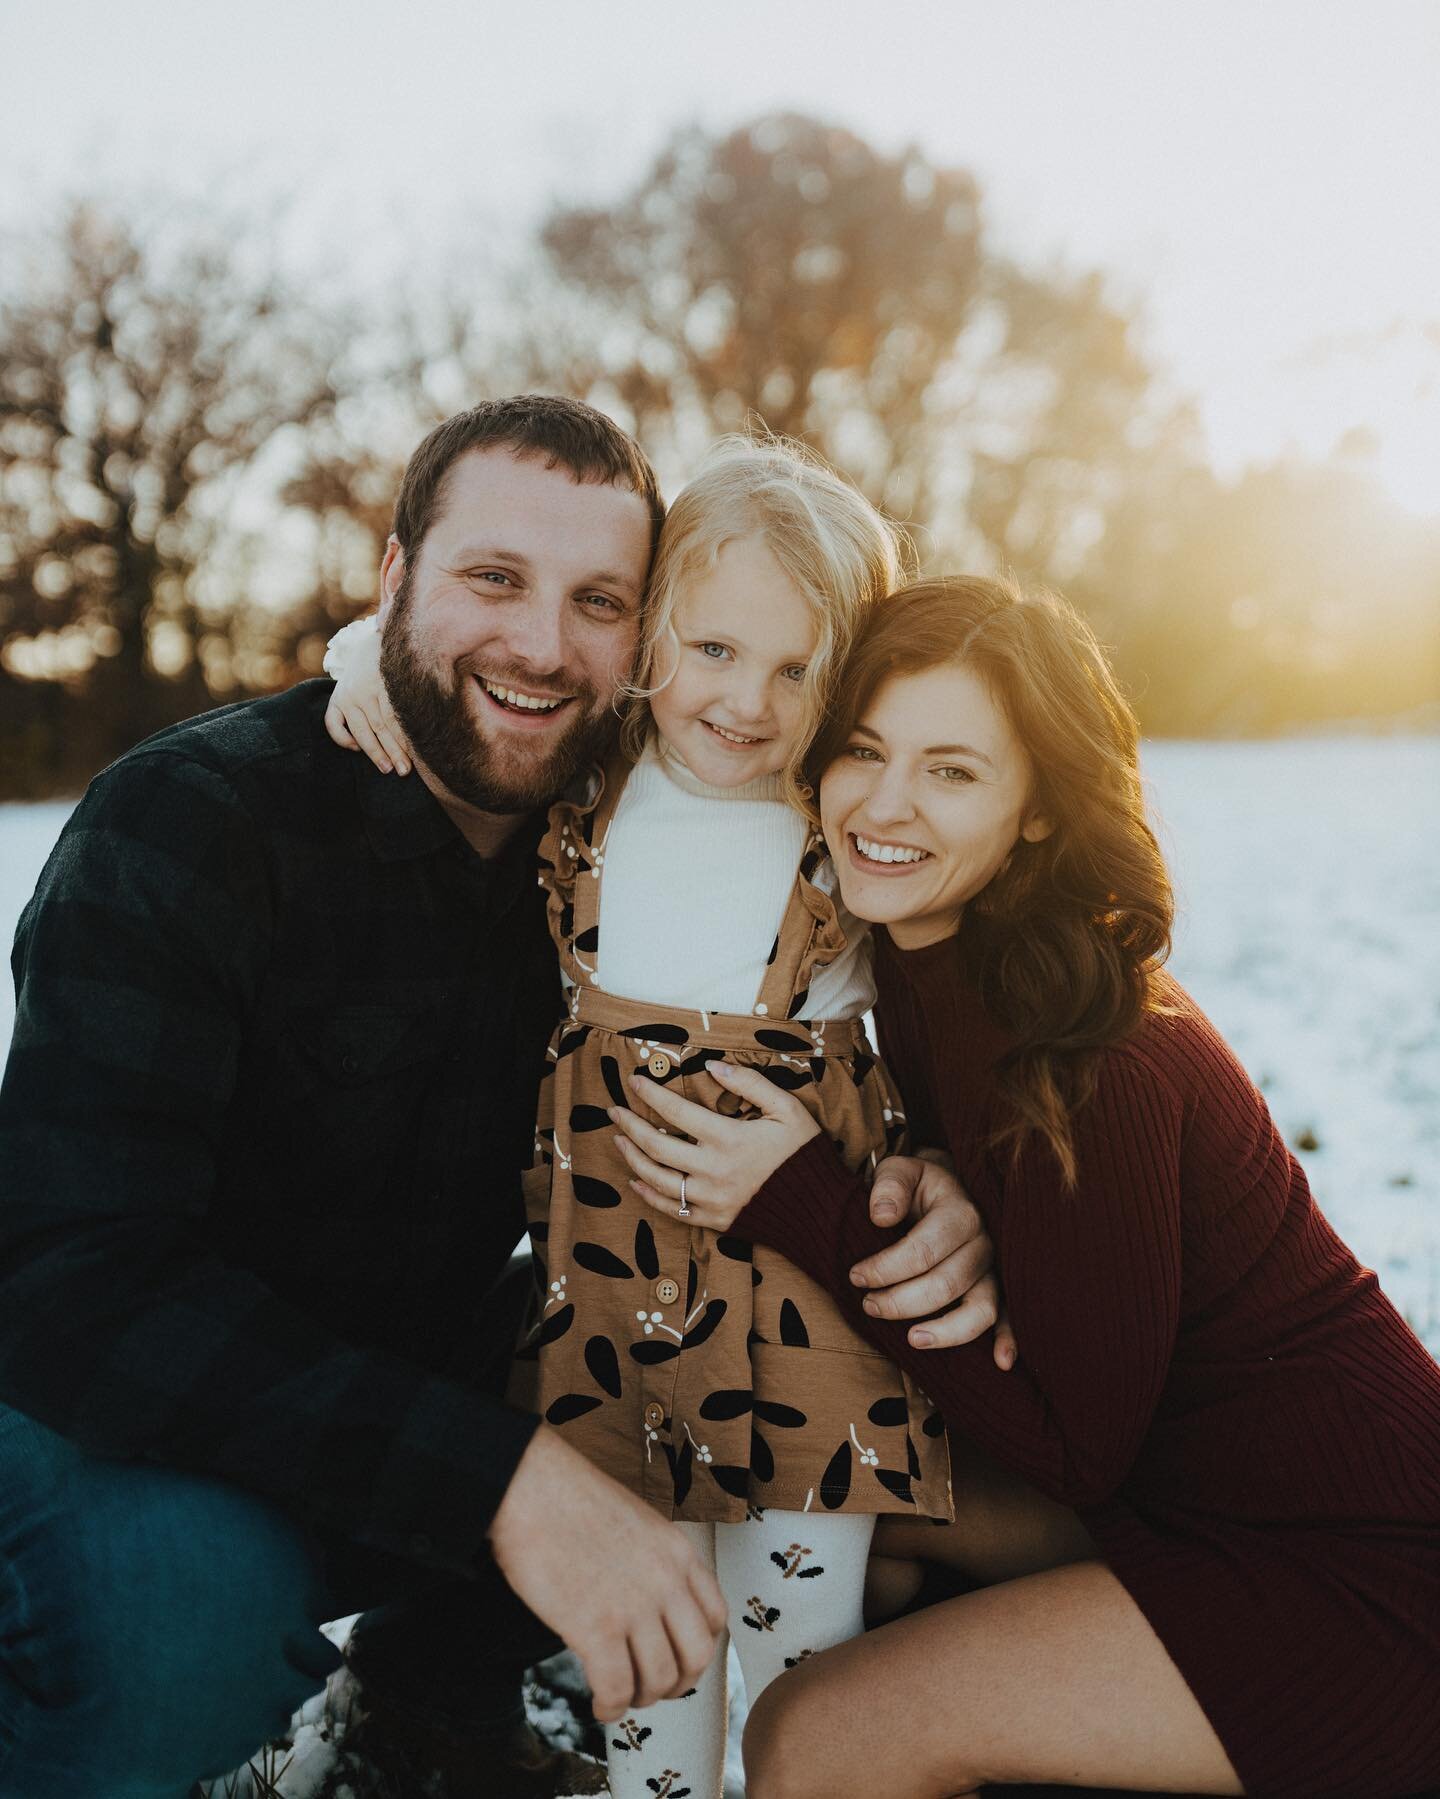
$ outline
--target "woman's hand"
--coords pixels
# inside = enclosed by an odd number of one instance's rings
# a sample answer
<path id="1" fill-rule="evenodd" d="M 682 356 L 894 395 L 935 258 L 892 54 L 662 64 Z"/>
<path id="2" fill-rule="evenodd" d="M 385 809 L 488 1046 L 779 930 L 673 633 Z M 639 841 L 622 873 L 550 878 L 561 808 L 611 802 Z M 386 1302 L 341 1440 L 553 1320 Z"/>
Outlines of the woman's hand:
<path id="1" fill-rule="evenodd" d="M 363 751 L 382 772 L 410 773 L 411 755 L 408 739 L 395 716 L 380 671 L 381 632 L 373 620 L 365 620 L 345 628 L 332 642 L 330 661 L 337 665 L 336 686 L 327 707 L 324 722 L 331 739 L 344 748 Z"/>
<path id="2" fill-rule="evenodd" d="M 644 1201 L 673 1217 L 678 1213 L 683 1174 L 689 1218 L 697 1226 L 723 1233 L 774 1171 L 821 1129 L 799 1100 L 775 1086 L 757 1070 L 713 1061 L 706 1070 L 719 1085 L 756 1108 L 760 1116 L 743 1120 L 723 1115 L 673 1093 L 649 1077 L 631 1076 L 631 1085 L 646 1105 L 690 1143 L 654 1126 L 622 1107 L 608 1112 L 622 1134 L 615 1139 L 634 1176 L 629 1184 Z"/>

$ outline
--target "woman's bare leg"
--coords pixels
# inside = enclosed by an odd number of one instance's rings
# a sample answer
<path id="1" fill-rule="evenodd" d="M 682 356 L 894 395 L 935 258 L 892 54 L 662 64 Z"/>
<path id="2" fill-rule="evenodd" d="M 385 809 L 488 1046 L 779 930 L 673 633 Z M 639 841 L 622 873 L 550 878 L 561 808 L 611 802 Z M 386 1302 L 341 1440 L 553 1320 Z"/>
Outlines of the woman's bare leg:
<path id="1" fill-rule="evenodd" d="M 891 1514 L 878 1520 L 866 1590 L 866 1617 L 871 1626 L 894 1616 L 915 1597 L 921 1581 L 920 1562 L 937 1562 L 957 1569 L 978 1585 L 985 1585 L 1077 1561 L 1097 1558 L 1097 1547 L 1074 1511 L 1051 1499 L 975 1447 L 952 1435 L 950 1442 L 955 1521 L 947 1526 Z"/>
<path id="2" fill-rule="evenodd" d="M 1083 1561 L 1002 1583 L 922 1611 L 802 1663 L 768 1688 L 750 1715 L 744 1739 L 748 1799 L 859 1799 L 881 1791 L 890 1799 L 943 1799 L 974 1793 L 983 1785 L 1035 1783 L 1226 1795 L 1243 1791 L 1225 1751 L 1158 1638 L 1116 1577 L 1099 1561 Z"/>

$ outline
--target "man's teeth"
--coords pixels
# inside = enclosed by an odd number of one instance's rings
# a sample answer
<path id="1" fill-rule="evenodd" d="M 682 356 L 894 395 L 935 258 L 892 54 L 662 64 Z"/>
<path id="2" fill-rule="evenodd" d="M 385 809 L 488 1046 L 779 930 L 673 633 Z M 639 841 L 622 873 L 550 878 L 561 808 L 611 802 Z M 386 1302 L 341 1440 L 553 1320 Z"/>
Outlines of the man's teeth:
<path id="1" fill-rule="evenodd" d="M 747 746 L 760 740 L 753 737 L 746 737 L 727 730 L 712 723 L 709 727 L 723 738 L 739 745 Z"/>
<path id="2" fill-rule="evenodd" d="M 879 843 L 864 838 L 856 834 L 855 841 L 861 855 L 870 860 L 885 863 L 905 862 L 912 863 L 927 859 L 928 853 L 917 849 Z"/>
<path id="3" fill-rule="evenodd" d="M 489 694 L 507 704 L 522 709 L 537 711 L 553 711 L 566 702 L 562 699 L 547 699 L 535 697 L 482 680 L 481 684 Z"/>

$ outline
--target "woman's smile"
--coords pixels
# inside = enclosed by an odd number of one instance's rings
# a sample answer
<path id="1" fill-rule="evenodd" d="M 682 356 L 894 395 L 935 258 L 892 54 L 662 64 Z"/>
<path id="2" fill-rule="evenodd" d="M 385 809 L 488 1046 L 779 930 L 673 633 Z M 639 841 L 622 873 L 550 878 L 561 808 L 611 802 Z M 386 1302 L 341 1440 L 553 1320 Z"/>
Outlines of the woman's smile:
<path id="1" fill-rule="evenodd" d="M 930 852 L 904 844 L 885 841 L 851 831 L 846 838 L 847 846 L 856 863 L 867 873 L 903 873 L 911 871 L 921 863 L 930 859 Z"/>

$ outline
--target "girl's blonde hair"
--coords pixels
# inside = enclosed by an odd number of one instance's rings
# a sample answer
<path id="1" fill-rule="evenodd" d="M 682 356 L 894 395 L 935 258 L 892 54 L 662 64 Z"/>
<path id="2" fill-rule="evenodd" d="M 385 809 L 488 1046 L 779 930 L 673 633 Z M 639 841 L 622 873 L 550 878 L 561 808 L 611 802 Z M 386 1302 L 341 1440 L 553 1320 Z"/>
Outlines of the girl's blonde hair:
<path id="1" fill-rule="evenodd" d="M 817 623 L 817 643 L 802 682 L 803 723 L 781 779 L 789 803 L 816 818 L 813 795 L 803 776 L 808 751 L 833 699 L 838 677 L 868 604 L 893 591 L 910 573 L 914 558 L 907 535 L 819 457 L 797 442 L 772 437 L 731 436 L 718 441 L 668 510 L 651 572 L 634 680 L 623 689 L 622 745 L 632 758 L 639 758 L 650 726 L 648 701 L 673 678 L 675 661 L 663 678 L 656 678 L 666 652 L 678 660 L 679 642 L 674 621 L 687 583 L 711 569 L 725 544 L 744 538 L 760 538 L 810 604 Z"/>

